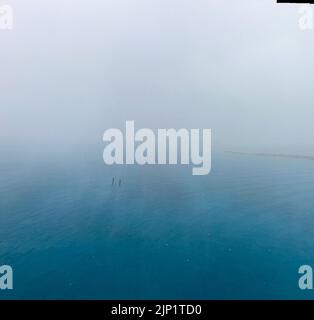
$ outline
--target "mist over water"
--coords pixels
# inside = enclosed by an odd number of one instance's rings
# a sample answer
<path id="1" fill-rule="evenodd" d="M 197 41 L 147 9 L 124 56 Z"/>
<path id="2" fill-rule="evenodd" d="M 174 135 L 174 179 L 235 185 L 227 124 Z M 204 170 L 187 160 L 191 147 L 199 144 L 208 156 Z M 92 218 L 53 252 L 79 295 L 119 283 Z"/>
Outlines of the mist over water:
<path id="1" fill-rule="evenodd" d="M 44 1 L 30 0 L 16 4 L 12 2 L 16 23 L 12 32 L 1 32 L 0 87 L 0 263 L 10 264 L 14 270 L 14 291 L 0 291 L 0 299 L 16 298 L 39 299 L 168 299 L 313 298 L 313 292 L 302 292 L 298 287 L 299 265 L 314 263 L 313 238 L 314 217 L 313 208 L 314 163 L 305 159 L 292 159 L 284 157 L 259 157 L 226 152 L 314 156 L 313 102 L 314 50 L 313 32 L 301 32 L 298 27 L 298 6 L 277 5 L 271 0 L 212 1 L 168 0 L 92 0 Z M 126 120 L 134 120 L 136 130 L 141 128 L 212 129 L 212 172 L 206 176 L 191 176 L 192 166 L 105 166 L 102 156 L 105 145 L 102 139 L 104 131 L 109 128 L 123 129 Z"/>
<path id="2" fill-rule="evenodd" d="M 1 33 L 1 70 L 0 143 L 28 151 L 39 149 L 46 152 L 62 149 L 67 150 L 77 146 L 98 145 L 104 132 L 107 128 L 123 128 L 126 120 L 134 120 L 137 128 L 211 128 L 213 132 L 213 143 L 216 149 L 261 152 L 284 152 L 295 153 L 295 149 L 313 154 L 313 107 L 313 57 L 314 49 L 313 32 L 302 32 L 299 28 L 299 5 L 278 5 L 273 1 L 244 0 L 233 2 L 229 1 L 151 0 L 92 0 L 87 3 L 81 0 L 50 1 L 40 4 L 35 0 L 30 0 L 24 3 L 14 4 L 16 23 L 13 31 Z"/>

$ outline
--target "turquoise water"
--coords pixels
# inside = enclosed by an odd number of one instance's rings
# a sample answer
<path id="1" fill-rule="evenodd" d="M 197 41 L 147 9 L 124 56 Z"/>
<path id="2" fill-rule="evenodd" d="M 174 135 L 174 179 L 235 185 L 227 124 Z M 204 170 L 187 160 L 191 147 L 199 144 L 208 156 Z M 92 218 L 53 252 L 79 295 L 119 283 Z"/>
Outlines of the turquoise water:
<path id="1" fill-rule="evenodd" d="M 314 298 L 313 292 L 301 292 L 298 287 L 298 267 L 304 264 L 314 265 L 314 161 L 268 158 L 230 154 L 218 154 L 213 157 L 212 171 L 209 176 L 199 177 L 191 176 L 191 168 L 170 166 L 144 166 L 107 167 L 100 161 L 91 162 L 77 158 L 49 163 L 39 160 L 33 163 L 22 159 L 13 161 L 0 160 L 0 264 L 10 264 L 14 271 L 14 291 L 0 291 L 0 299 L 15 298 L 42 299 L 258 299 Z M 113 176 L 123 179 L 121 186 L 111 185 Z"/>

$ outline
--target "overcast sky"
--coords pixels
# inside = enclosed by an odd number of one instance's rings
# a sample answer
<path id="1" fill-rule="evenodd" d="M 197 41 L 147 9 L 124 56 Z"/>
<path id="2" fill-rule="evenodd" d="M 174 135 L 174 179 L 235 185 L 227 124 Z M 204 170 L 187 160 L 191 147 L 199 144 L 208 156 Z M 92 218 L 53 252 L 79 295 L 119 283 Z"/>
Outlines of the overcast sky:
<path id="1" fill-rule="evenodd" d="M 265 152 L 271 150 L 314 153 L 314 31 L 300 31 L 298 24 L 298 5 L 276 5 L 274 0 L 76 0 L 14 1 L 6 0 L 14 9 L 15 22 L 13 31 L 0 31 L 0 144 L 18 147 L 58 149 L 79 144 L 84 145 L 102 144 L 103 131 L 112 127 L 123 128 L 126 120 L 135 120 L 136 127 L 167 128 L 213 128 L 213 149 Z"/>

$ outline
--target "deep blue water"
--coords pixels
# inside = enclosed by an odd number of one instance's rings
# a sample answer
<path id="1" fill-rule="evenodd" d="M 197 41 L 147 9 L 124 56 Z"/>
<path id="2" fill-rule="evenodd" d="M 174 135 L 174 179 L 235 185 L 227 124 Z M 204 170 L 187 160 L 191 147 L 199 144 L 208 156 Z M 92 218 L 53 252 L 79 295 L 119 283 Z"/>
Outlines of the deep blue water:
<path id="1" fill-rule="evenodd" d="M 170 166 L 139 166 L 109 167 L 104 165 L 100 159 L 94 162 L 77 157 L 63 161 L 49 162 L 38 160 L 33 163 L 22 159 L 13 161 L 0 160 L 0 264 L 10 264 L 14 270 L 14 291 L 0 291 L 0 298 L 53 299 L 217 299 L 314 298 L 311 291 L 303 292 L 298 288 L 298 267 L 304 264 L 314 265 L 314 162 L 299 159 L 267 158 L 230 154 L 218 154 L 213 157 L 212 172 L 207 176 L 200 177 L 192 176 L 190 167 Z M 123 179 L 120 187 L 111 185 L 112 176 Z"/>

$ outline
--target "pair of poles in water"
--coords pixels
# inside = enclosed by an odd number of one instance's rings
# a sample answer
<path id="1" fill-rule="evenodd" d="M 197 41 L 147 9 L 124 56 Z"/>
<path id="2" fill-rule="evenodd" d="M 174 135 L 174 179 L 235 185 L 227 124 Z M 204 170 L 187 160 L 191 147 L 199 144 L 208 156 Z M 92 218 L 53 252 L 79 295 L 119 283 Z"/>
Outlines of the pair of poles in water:
<path id="1" fill-rule="evenodd" d="M 120 187 L 122 182 L 120 178 L 119 177 L 118 184 L 119 188 Z M 115 183 L 115 179 L 113 176 L 112 181 L 112 187 Z"/>

